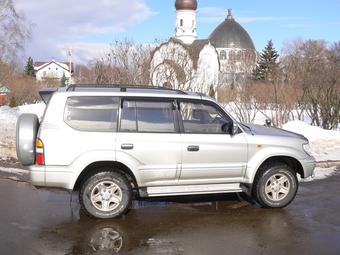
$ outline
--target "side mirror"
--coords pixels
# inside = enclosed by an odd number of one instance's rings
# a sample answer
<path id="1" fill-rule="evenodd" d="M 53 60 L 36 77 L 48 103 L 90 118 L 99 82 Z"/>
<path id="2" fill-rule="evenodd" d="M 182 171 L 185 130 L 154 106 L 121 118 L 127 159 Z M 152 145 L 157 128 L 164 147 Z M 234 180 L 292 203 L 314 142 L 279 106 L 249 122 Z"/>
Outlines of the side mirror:
<path id="1" fill-rule="evenodd" d="M 232 122 L 227 122 L 222 125 L 222 132 L 225 133 L 232 135 L 236 134 L 238 130 L 238 126 L 237 125 L 233 125 L 235 124 L 231 121 Z"/>
<path id="2" fill-rule="evenodd" d="M 234 135 L 238 133 L 239 132 L 239 128 L 237 124 L 236 126 L 233 122 L 232 134 L 230 135 Z"/>
<path id="3" fill-rule="evenodd" d="M 272 123 L 273 122 L 269 119 L 266 119 L 265 122 L 265 126 L 270 127 L 271 127 Z"/>

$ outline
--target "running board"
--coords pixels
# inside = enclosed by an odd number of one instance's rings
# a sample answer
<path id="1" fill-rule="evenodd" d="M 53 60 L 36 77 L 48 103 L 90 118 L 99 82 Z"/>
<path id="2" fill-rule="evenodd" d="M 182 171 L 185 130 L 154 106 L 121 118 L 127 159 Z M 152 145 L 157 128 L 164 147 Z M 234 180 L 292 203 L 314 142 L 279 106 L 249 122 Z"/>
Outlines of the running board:
<path id="1" fill-rule="evenodd" d="M 146 192 L 148 197 L 164 196 L 187 195 L 205 194 L 228 193 L 243 192 L 243 188 L 242 190 L 240 183 L 232 183 L 230 184 L 218 184 L 196 185 L 189 185 L 173 186 L 151 187 L 146 188 Z"/>

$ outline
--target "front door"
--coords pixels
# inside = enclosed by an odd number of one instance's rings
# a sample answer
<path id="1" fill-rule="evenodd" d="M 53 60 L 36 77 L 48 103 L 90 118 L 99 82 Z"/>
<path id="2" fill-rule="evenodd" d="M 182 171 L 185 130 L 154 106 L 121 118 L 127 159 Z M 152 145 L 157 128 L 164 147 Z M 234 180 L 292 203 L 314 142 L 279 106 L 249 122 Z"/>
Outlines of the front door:
<path id="1" fill-rule="evenodd" d="M 121 107 L 119 131 L 117 134 L 116 145 L 117 160 L 121 162 L 127 162 L 140 182 L 139 186 L 151 186 L 172 185 L 177 182 L 180 174 L 181 152 L 181 146 L 178 122 L 175 116 L 175 105 L 173 100 L 165 99 L 122 99 Z"/>
<path id="2" fill-rule="evenodd" d="M 181 101 L 179 104 L 182 121 L 182 133 L 181 137 L 182 145 L 182 167 L 179 184 L 198 184 L 241 182 L 246 167 L 247 155 L 247 141 L 244 133 L 232 135 L 228 134 L 222 130 L 222 126 L 227 123 L 232 121 L 230 118 L 222 109 L 212 102 L 208 101 Z"/>

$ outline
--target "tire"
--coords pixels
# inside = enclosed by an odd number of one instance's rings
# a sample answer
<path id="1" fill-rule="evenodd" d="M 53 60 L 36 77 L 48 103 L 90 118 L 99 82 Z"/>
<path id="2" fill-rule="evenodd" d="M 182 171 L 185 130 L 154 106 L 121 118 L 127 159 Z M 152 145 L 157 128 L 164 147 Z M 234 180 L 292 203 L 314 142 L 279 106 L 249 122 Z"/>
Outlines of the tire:
<path id="1" fill-rule="evenodd" d="M 23 114 L 18 117 L 16 128 L 16 150 L 18 159 L 22 165 L 33 165 L 35 162 L 35 142 L 39 126 L 39 121 L 38 117 L 34 114 Z"/>
<path id="2" fill-rule="evenodd" d="M 286 206 L 292 202 L 296 195 L 298 188 L 298 182 L 296 174 L 288 165 L 278 163 L 276 164 L 266 165 L 260 168 L 259 173 L 256 177 L 254 181 L 253 192 L 253 196 L 260 205 L 266 208 L 282 208 Z"/>
<path id="3" fill-rule="evenodd" d="M 116 172 L 104 170 L 98 170 L 96 174 L 89 176 L 82 184 L 79 194 L 79 201 L 84 212 L 91 218 L 106 219 L 119 217 L 126 213 L 130 206 L 132 198 L 132 190 L 131 185 L 126 177 L 119 172 Z"/>

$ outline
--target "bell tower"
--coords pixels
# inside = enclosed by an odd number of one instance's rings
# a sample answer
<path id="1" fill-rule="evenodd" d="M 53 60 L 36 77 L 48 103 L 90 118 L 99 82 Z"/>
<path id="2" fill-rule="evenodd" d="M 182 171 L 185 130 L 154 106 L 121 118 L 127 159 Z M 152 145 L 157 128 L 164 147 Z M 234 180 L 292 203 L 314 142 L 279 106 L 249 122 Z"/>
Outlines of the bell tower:
<path id="1" fill-rule="evenodd" d="M 176 10 L 176 21 L 175 38 L 181 40 L 183 43 L 188 44 L 192 44 L 193 41 L 197 39 L 196 21 L 197 1 L 198 0 L 176 0 L 175 4 Z"/>

